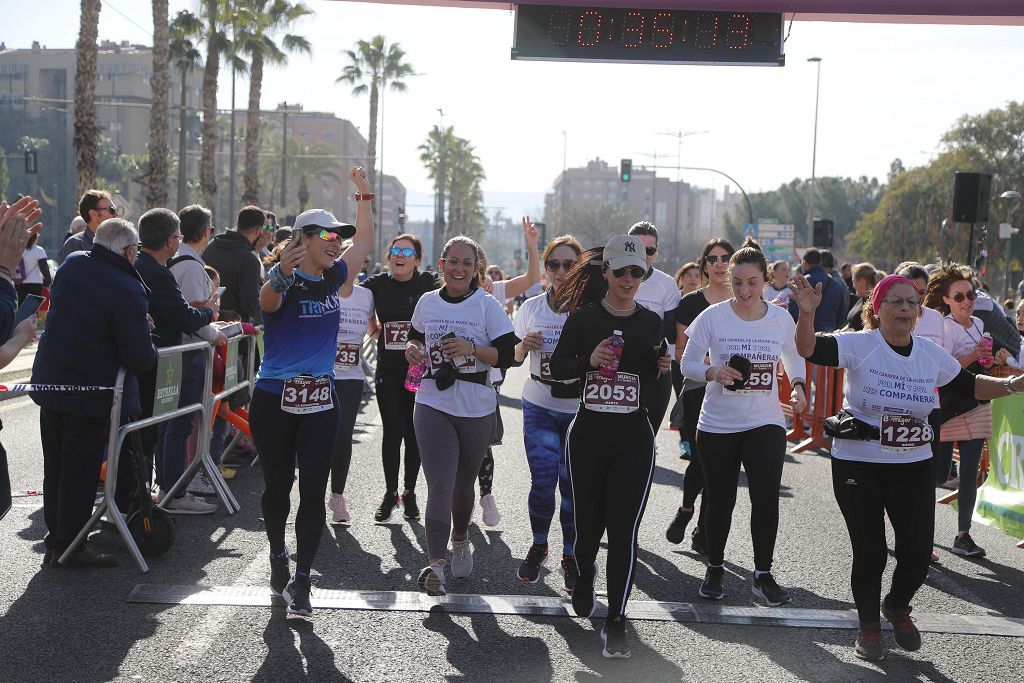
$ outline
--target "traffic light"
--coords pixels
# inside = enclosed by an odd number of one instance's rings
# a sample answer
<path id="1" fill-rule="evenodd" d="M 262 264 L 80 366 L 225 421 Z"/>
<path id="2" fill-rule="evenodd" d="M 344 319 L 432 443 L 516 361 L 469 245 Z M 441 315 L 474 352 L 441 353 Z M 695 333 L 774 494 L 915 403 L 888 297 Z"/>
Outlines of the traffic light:
<path id="1" fill-rule="evenodd" d="M 620 178 L 622 182 L 627 182 L 631 180 L 632 159 L 622 159 L 620 162 Z"/>
<path id="2" fill-rule="evenodd" d="M 406 215 L 405 211 L 404 206 L 398 206 L 397 221 L 400 228 L 404 228 L 406 220 Z"/>
<path id="3" fill-rule="evenodd" d="M 33 150 L 25 151 L 24 156 L 25 170 L 25 174 L 37 174 L 37 152 Z"/>

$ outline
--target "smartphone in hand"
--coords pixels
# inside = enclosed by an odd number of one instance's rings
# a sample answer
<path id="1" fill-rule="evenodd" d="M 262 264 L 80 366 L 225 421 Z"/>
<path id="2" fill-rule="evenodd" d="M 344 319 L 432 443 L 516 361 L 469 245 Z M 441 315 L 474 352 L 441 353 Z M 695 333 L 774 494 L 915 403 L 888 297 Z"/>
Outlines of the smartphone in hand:
<path id="1" fill-rule="evenodd" d="M 15 327 L 19 324 L 35 313 L 45 300 L 45 298 L 39 295 L 29 294 L 25 298 L 21 305 L 17 311 L 16 316 Z"/>

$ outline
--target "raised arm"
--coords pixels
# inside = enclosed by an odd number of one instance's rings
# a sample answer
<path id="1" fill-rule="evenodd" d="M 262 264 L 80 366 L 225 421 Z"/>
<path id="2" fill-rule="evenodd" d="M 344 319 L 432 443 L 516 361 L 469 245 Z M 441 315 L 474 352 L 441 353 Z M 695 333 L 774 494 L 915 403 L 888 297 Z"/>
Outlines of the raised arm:
<path id="1" fill-rule="evenodd" d="M 371 202 L 367 200 L 357 201 L 356 233 L 352 238 L 352 245 L 343 253 L 342 258 L 347 264 L 349 273 L 359 273 L 366 259 L 373 247 L 373 219 Z M 364 195 L 371 192 L 365 170 L 358 166 L 353 166 L 349 173 L 349 179 L 356 185 L 359 195 Z"/>
<path id="2" fill-rule="evenodd" d="M 790 301 L 797 305 L 799 312 L 796 324 L 796 347 L 799 354 L 805 358 L 809 358 L 814 352 L 816 343 L 814 325 L 815 312 L 822 299 L 822 282 L 812 287 L 803 275 L 794 275 L 794 277 L 789 284 L 791 291 Z"/>
<path id="3" fill-rule="evenodd" d="M 527 272 L 510 279 L 505 284 L 505 295 L 509 300 L 521 294 L 541 279 L 541 268 L 538 250 L 538 230 L 529 217 L 525 216 L 522 220 L 523 224 L 523 234 L 528 260 Z"/>

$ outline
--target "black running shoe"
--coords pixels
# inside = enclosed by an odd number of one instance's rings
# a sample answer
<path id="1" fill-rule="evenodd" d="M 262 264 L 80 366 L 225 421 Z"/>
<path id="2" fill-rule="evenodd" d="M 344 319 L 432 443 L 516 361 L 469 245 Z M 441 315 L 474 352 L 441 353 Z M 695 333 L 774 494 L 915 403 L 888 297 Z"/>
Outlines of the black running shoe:
<path id="1" fill-rule="evenodd" d="M 892 626 L 896 642 L 903 649 L 909 651 L 915 651 L 920 649 L 922 643 L 920 633 L 910 615 L 912 608 L 898 609 L 890 606 L 888 595 L 881 604 L 881 613 Z"/>
<path id="2" fill-rule="evenodd" d="M 695 529 L 691 539 L 691 547 L 693 551 L 702 556 L 707 556 L 708 552 L 704 534 L 700 533 L 699 529 Z"/>
<path id="3" fill-rule="evenodd" d="M 561 566 L 563 573 L 565 590 L 571 595 L 574 591 L 577 583 L 578 573 L 574 556 L 564 555 L 561 561 Z"/>
<path id="4" fill-rule="evenodd" d="M 986 555 L 986 551 L 980 547 L 974 542 L 969 533 L 964 533 L 963 535 L 957 536 L 954 540 L 950 550 L 955 554 L 970 558 L 981 558 Z"/>
<path id="5" fill-rule="evenodd" d="M 313 612 L 310 598 L 311 588 L 309 575 L 297 574 L 291 580 L 282 593 L 282 597 L 288 602 L 287 613 L 302 616 L 312 616 Z"/>
<path id="6" fill-rule="evenodd" d="M 404 510 L 403 515 L 406 520 L 418 520 L 420 517 L 420 510 L 417 504 L 416 494 L 412 491 L 409 491 L 401 496 L 401 500 Z"/>
<path id="7" fill-rule="evenodd" d="M 858 632 L 858 636 L 855 645 L 855 656 L 863 660 L 870 661 L 878 661 L 884 659 L 884 653 L 880 629 L 877 627 L 867 628 L 861 627 Z"/>
<path id="8" fill-rule="evenodd" d="M 607 619 L 601 633 L 603 645 L 602 655 L 607 658 L 629 658 L 631 654 L 626 633 L 626 626 L 624 617 L 619 616 L 612 619 Z"/>
<path id="9" fill-rule="evenodd" d="M 699 590 L 699 595 L 705 598 L 719 600 L 724 596 L 723 583 L 724 567 L 713 567 L 709 566 L 706 571 L 705 577 Z"/>
<path id="10" fill-rule="evenodd" d="M 548 544 L 532 544 L 526 556 L 517 572 L 517 578 L 521 581 L 529 585 L 533 585 L 538 579 L 541 566 L 548 556 Z"/>
<path id="11" fill-rule="evenodd" d="M 770 572 L 754 577 L 752 584 L 752 591 L 754 596 L 763 599 L 768 606 L 774 607 L 789 603 L 791 600 L 789 593 L 783 588 L 779 586 Z"/>
<path id="12" fill-rule="evenodd" d="M 666 537 L 668 541 L 674 544 L 679 544 L 684 540 L 686 527 L 694 514 L 694 509 L 686 510 L 682 507 L 679 507 L 674 518 L 666 530 Z"/>
<path id="13" fill-rule="evenodd" d="M 270 555 L 270 584 L 274 593 L 283 596 L 283 592 L 288 584 L 291 580 L 291 576 L 289 560 L 289 553 L 286 547 L 284 552 L 281 556 Z"/>
<path id="14" fill-rule="evenodd" d="M 593 574 L 590 577 L 578 576 L 575 587 L 571 596 L 571 603 L 575 614 L 579 617 L 590 618 L 596 610 L 596 592 L 594 588 L 595 578 Z"/>
<path id="15" fill-rule="evenodd" d="M 393 511 L 399 504 L 399 494 L 390 492 L 385 494 L 381 503 L 374 516 L 375 522 L 385 522 L 389 520 Z"/>

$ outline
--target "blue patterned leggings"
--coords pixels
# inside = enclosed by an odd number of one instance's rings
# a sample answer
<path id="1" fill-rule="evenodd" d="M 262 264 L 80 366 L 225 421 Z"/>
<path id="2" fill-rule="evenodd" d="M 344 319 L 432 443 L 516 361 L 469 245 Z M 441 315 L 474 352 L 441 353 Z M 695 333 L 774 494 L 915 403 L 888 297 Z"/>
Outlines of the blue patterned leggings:
<path id="1" fill-rule="evenodd" d="M 565 459 L 565 446 L 568 429 L 575 415 L 549 410 L 522 400 L 524 443 L 532 480 L 528 506 L 534 544 L 546 544 L 551 523 L 555 510 L 555 491 L 557 487 L 561 494 L 560 517 L 563 539 L 563 554 L 572 556 L 576 536 L 572 500 L 572 491 L 567 474 Z"/>

